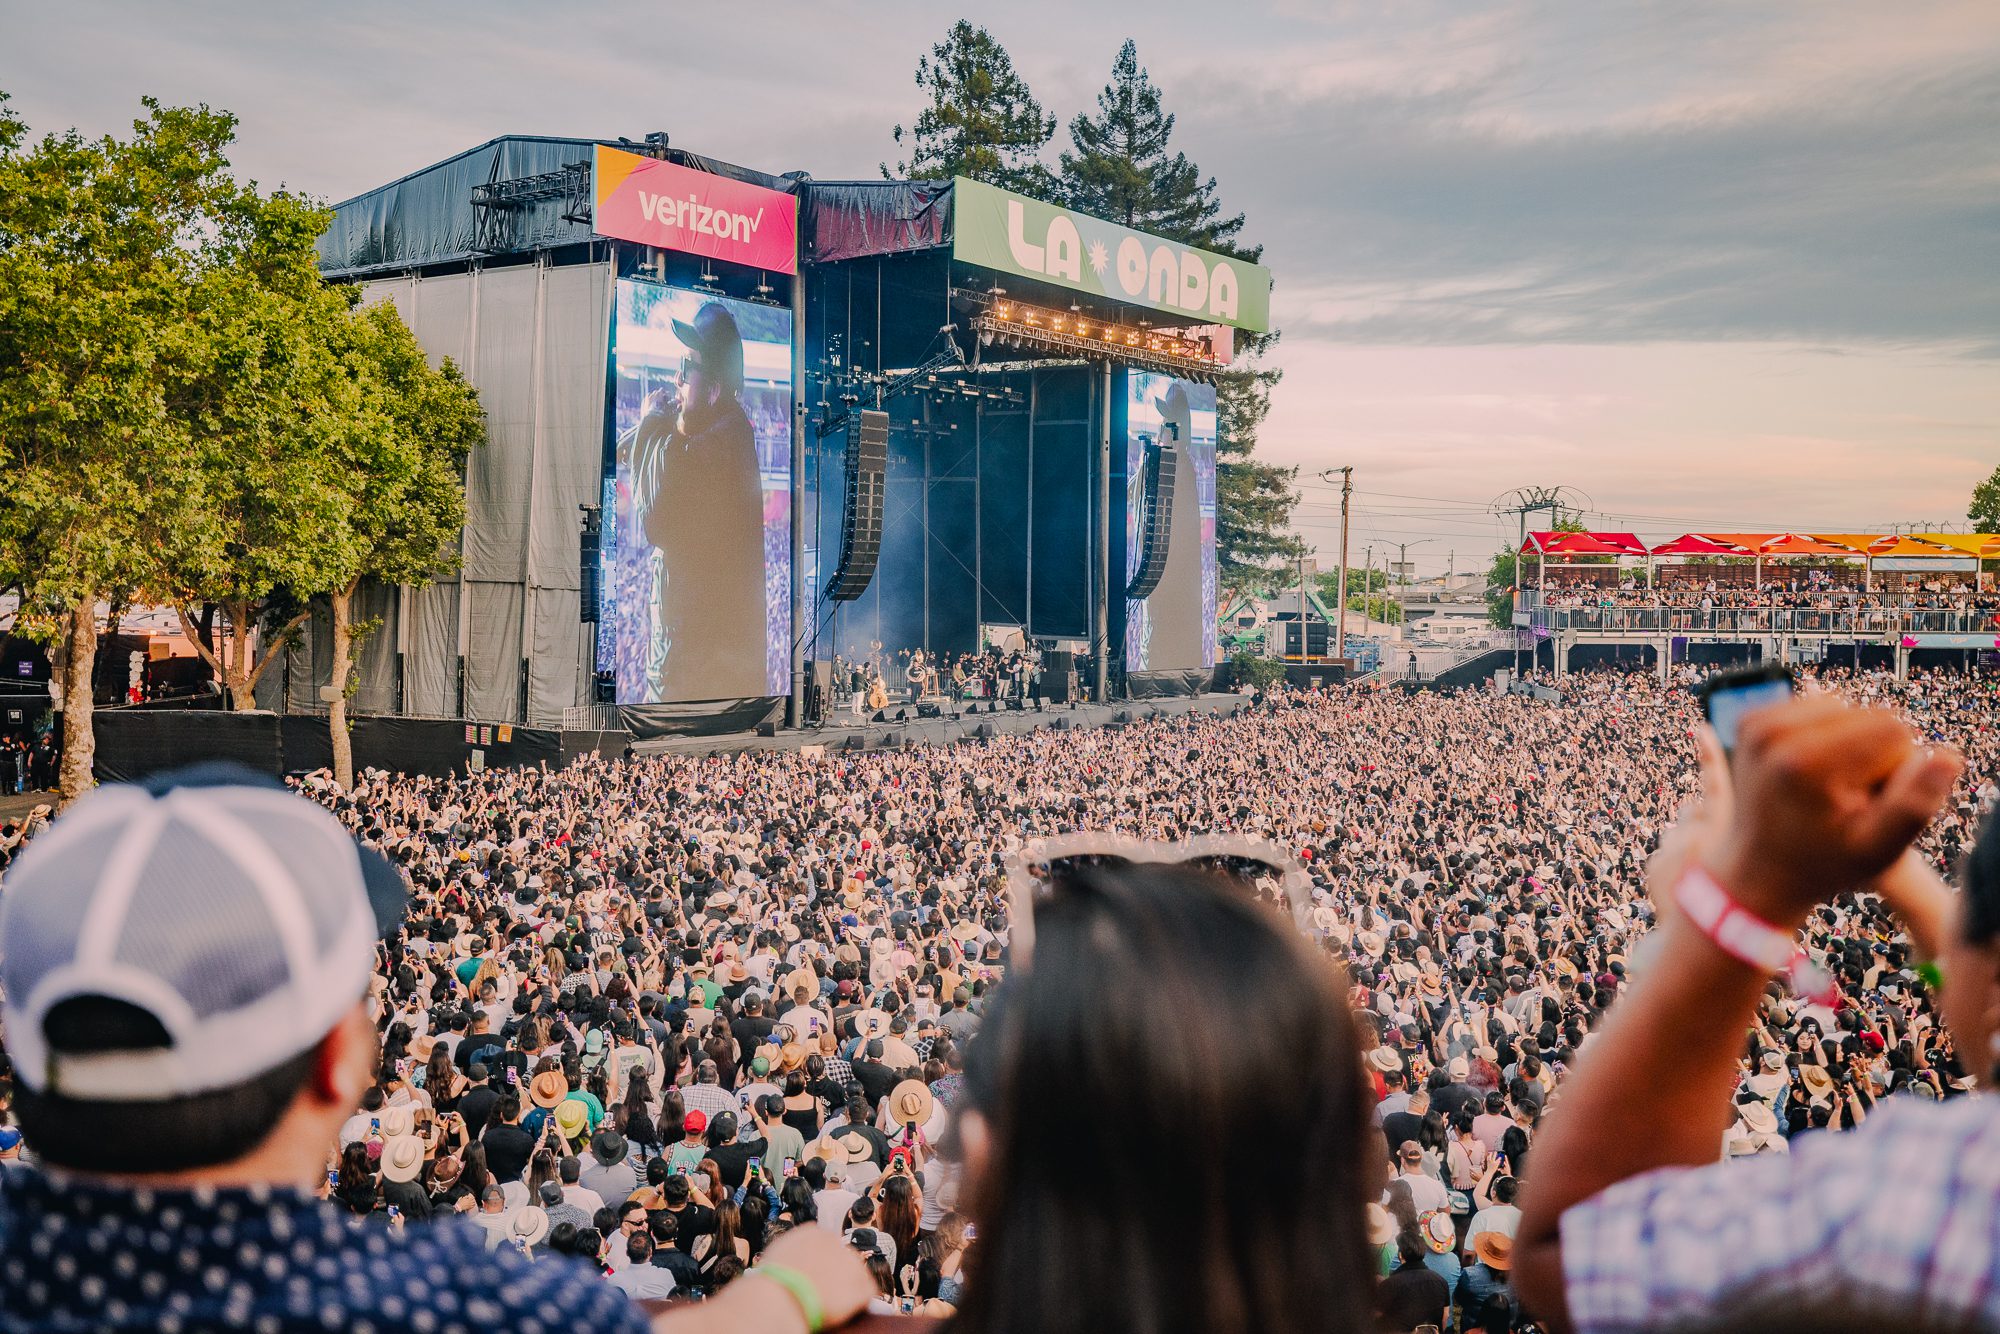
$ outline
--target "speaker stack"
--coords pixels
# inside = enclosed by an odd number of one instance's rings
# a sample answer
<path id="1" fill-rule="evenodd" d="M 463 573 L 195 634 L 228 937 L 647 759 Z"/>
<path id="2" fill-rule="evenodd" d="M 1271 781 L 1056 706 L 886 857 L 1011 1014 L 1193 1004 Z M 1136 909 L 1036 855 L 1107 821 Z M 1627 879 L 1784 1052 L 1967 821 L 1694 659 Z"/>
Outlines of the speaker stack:
<path id="1" fill-rule="evenodd" d="M 888 428 L 888 414 L 867 409 L 858 413 L 858 426 L 849 442 L 846 463 L 846 488 L 840 558 L 837 568 L 827 587 L 826 598 L 839 603 L 857 600 L 872 581 L 879 561 L 883 519 Z"/>

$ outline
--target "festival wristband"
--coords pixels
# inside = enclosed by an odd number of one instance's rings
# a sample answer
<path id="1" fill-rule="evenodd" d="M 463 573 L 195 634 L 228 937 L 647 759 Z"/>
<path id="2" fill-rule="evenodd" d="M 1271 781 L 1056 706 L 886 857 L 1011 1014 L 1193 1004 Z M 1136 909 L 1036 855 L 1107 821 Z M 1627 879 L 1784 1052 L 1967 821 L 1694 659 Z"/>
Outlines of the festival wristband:
<path id="1" fill-rule="evenodd" d="M 1760 972 L 1785 975 L 1793 992 L 1811 1001 L 1830 1005 L 1839 997 L 1831 976 L 1804 953 L 1792 935 L 1754 915 L 1739 904 L 1702 868 L 1691 865 L 1683 872 L 1673 896 L 1689 920 L 1723 952 Z"/>
<path id="2" fill-rule="evenodd" d="M 824 1325 L 824 1310 L 815 1285 L 804 1273 L 786 1266 L 763 1263 L 748 1271 L 754 1275 L 761 1275 L 775 1282 L 792 1297 L 806 1323 L 808 1334 L 819 1334 Z"/>

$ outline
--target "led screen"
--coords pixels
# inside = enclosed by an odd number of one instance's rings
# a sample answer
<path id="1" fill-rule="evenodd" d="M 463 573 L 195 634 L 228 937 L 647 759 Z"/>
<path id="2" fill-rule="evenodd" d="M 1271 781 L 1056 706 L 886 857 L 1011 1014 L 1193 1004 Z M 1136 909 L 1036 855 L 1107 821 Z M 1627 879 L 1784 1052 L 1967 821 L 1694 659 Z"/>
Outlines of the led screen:
<path id="1" fill-rule="evenodd" d="M 1217 410 L 1214 387 L 1155 373 L 1133 371 L 1128 374 L 1127 433 L 1126 577 L 1128 584 L 1141 559 L 1146 446 L 1157 442 L 1176 453 L 1175 484 L 1166 572 L 1149 598 L 1127 600 L 1125 651 L 1127 671 L 1153 671 L 1213 667 L 1216 658 L 1217 572 L 1215 551 Z"/>
<path id="2" fill-rule="evenodd" d="M 781 695 L 789 691 L 790 551 L 791 311 L 633 279 L 616 282 L 611 419 L 616 449 L 604 520 L 598 668 L 614 675 L 617 703 L 630 705 Z"/>

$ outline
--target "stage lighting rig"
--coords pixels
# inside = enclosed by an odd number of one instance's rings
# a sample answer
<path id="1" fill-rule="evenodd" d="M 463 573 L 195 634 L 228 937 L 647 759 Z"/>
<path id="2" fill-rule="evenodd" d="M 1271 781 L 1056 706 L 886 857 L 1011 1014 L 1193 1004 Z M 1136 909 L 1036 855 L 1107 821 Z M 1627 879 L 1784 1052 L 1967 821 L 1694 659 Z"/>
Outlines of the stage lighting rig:
<path id="1" fill-rule="evenodd" d="M 1135 325 L 1091 319 L 1077 304 L 1067 309 L 1041 307 L 1000 296 L 989 299 L 971 323 L 983 346 L 999 345 L 1092 358 L 1111 358 L 1172 375 L 1201 379 L 1213 375 L 1222 366 L 1205 341 L 1174 332 L 1154 329 L 1147 320 Z"/>

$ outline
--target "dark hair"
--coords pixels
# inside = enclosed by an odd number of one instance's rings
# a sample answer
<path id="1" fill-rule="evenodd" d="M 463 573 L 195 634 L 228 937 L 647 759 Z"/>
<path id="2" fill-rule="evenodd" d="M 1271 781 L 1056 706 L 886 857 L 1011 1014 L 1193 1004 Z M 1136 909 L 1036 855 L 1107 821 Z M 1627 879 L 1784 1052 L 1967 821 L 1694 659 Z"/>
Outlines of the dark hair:
<path id="1" fill-rule="evenodd" d="M 176 1172 L 218 1165 L 242 1158 L 267 1141 L 312 1074 L 318 1051 L 316 1046 L 247 1081 L 224 1089 L 188 1096 L 136 1102 L 99 1102 L 32 1090 L 16 1080 L 13 1110 L 26 1140 L 42 1163 L 82 1171 L 113 1174 Z M 44 1031 L 52 1049 L 71 1055 L 170 1048 L 171 1037 L 157 1018 L 130 1003 L 102 996 L 81 996 L 57 1003 L 45 1018 Z"/>
<path id="2" fill-rule="evenodd" d="M 1363 1205 L 1379 1191 L 1384 1168 L 1365 1150 L 1371 1109 L 1344 983 L 1329 959 L 1228 879 L 1186 866 L 1079 866 L 1037 911 L 1034 962 L 1004 983 L 968 1060 L 969 1101 L 989 1125 L 993 1149 L 970 1210 L 982 1223 L 980 1268 L 953 1325 L 965 1334 L 1083 1334 L 1109 1328 L 1213 1328 L 1337 1334 L 1369 1328 L 1374 1284 Z M 1271 1190 L 1268 1145 L 1286 1144 L 1285 1190 Z M 1219 1013 L 1211 998 L 1234 994 L 1241 1007 Z M 1160 1173 L 1161 1161 L 1181 1162 L 1178 1173 Z"/>

